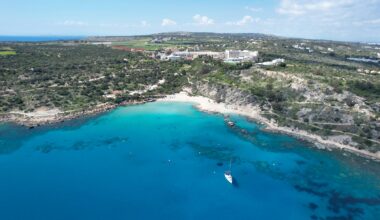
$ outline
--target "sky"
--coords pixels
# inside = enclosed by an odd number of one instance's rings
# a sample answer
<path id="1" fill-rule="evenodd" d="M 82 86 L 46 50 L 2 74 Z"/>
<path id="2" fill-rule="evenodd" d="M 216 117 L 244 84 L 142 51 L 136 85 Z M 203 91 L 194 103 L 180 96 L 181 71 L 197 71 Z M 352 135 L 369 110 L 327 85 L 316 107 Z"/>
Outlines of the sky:
<path id="1" fill-rule="evenodd" d="M 349 41 L 380 42 L 380 0 L 241 0 L 132 0 L 0 0 L 0 35 L 14 35 L 33 36 L 37 35 L 72 36 L 116 35 L 137 35 L 176 31 L 209 32 L 236 33 L 260 33 L 291 37 Z"/>

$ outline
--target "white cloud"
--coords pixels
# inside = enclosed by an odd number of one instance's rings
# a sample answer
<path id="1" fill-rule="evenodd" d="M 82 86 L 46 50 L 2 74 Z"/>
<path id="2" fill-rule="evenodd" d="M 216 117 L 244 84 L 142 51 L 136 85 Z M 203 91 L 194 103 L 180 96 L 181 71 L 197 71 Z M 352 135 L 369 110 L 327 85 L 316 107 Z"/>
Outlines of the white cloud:
<path id="1" fill-rule="evenodd" d="M 359 21 L 354 21 L 353 24 L 358 26 L 365 25 L 380 25 L 380 18 L 378 19 L 365 20 Z"/>
<path id="2" fill-rule="evenodd" d="M 294 16 L 306 14 L 306 13 L 311 12 L 325 11 L 325 12 L 330 10 L 339 8 L 352 6 L 354 4 L 354 0 L 321 0 L 323 1 L 317 0 L 308 1 L 302 0 L 281 0 L 280 7 L 276 9 L 279 14 L 295 15 Z"/>
<path id="3" fill-rule="evenodd" d="M 257 12 L 262 11 L 262 8 L 253 7 L 249 6 L 246 6 L 245 9 L 250 11 L 253 12 Z"/>
<path id="4" fill-rule="evenodd" d="M 273 29 L 275 34 L 289 36 L 298 36 L 314 38 L 349 40 L 365 39 L 369 39 L 378 41 L 380 34 L 380 28 L 378 28 L 380 23 L 379 13 L 380 9 L 380 0 L 281 0 L 275 11 L 282 16 L 276 19 L 275 27 Z M 285 30 L 279 27 L 287 27 Z"/>
<path id="5" fill-rule="evenodd" d="M 198 14 L 197 14 L 193 16 L 193 22 L 194 20 L 195 24 L 200 25 L 212 25 L 214 24 L 214 20 L 206 16 L 202 16 Z"/>
<path id="6" fill-rule="evenodd" d="M 88 23 L 81 21 L 69 20 L 67 20 L 61 23 L 60 24 L 60 25 L 67 26 L 88 26 Z"/>
<path id="7" fill-rule="evenodd" d="M 287 15 L 294 23 L 307 23 L 311 26 L 317 26 L 324 27 L 329 26 L 344 27 L 349 29 L 349 25 L 370 25 L 376 24 L 379 19 L 380 0 L 305 0 L 281 0 L 280 6 L 276 10 L 278 14 Z"/>
<path id="8" fill-rule="evenodd" d="M 177 22 L 173 20 L 166 18 L 164 18 L 161 23 L 161 26 L 173 26 L 177 24 Z"/>
<path id="9" fill-rule="evenodd" d="M 231 21 L 226 23 L 227 25 L 244 26 L 251 23 L 255 22 L 259 22 L 260 20 L 260 18 L 257 18 L 255 19 L 251 16 L 248 15 L 244 16 L 241 20 L 233 22 Z"/>

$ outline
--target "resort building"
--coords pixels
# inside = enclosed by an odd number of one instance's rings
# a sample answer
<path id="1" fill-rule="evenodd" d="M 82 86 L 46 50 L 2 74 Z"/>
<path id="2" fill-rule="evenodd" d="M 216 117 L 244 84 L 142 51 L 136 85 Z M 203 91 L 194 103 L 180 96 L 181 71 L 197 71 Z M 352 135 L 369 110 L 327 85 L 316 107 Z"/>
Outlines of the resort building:
<path id="1" fill-rule="evenodd" d="M 222 52 L 203 51 L 195 51 L 191 52 L 187 51 L 176 51 L 178 52 L 173 52 L 173 55 L 179 56 L 184 59 L 191 60 L 192 60 L 201 56 L 209 56 L 215 59 L 223 59 L 224 57 L 224 53 Z"/>
<path id="2" fill-rule="evenodd" d="M 225 53 L 225 59 L 239 58 L 240 56 L 240 51 L 238 50 L 226 50 Z"/>
<path id="3" fill-rule="evenodd" d="M 225 53 L 225 57 L 224 62 L 229 63 L 237 63 L 247 61 L 251 61 L 256 62 L 259 56 L 258 51 L 239 50 L 226 50 Z"/>
<path id="4" fill-rule="evenodd" d="M 167 56 L 163 59 L 171 61 L 181 60 L 182 58 L 183 57 L 173 54 Z"/>
<path id="5" fill-rule="evenodd" d="M 283 63 L 285 63 L 285 60 L 283 59 L 276 59 L 274 60 L 261 63 L 257 63 L 260 65 L 265 66 L 277 66 Z"/>
<path id="6" fill-rule="evenodd" d="M 224 60 L 224 62 L 229 63 L 238 63 L 242 62 L 251 61 L 256 62 L 258 58 L 258 51 L 238 50 L 226 50 L 225 52 L 203 51 L 191 51 L 185 50 L 187 51 L 178 51 L 172 52 L 170 56 L 163 54 L 160 55 L 161 60 L 169 60 L 173 61 L 183 59 L 187 60 L 191 60 L 195 59 L 199 57 L 206 56 L 212 57 L 213 59 L 217 59 Z"/>

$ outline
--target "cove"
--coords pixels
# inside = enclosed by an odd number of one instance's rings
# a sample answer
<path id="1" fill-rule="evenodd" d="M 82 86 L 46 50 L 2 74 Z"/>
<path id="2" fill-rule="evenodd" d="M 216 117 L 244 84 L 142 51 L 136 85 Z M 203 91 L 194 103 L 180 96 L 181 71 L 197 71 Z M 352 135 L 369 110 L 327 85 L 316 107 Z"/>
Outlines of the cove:
<path id="1" fill-rule="evenodd" d="M 222 115 L 210 114 L 198 111 L 191 103 L 157 102 L 141 105 L 122 107 L 102 115 L 84 120 L 76 120 L 64 124 L 38 128 L 30 130 L 9 124 L 0 126 L 0 218 L 8 220 L 21 219 L 212 219 L 378 219 L 380 215 L 380 167 L 379 163 L 339 151 L 318 150 L 310 144 L 285 135 L 266 132 L 257 124 L 237 115 L 230 115 L 229 119 L 236 123 L 236 127 L 229 127 Z M 232 172 L 237 184 L 231 185 L 225 179 L 223 173 L 228 167 L 232 160 Z"/>

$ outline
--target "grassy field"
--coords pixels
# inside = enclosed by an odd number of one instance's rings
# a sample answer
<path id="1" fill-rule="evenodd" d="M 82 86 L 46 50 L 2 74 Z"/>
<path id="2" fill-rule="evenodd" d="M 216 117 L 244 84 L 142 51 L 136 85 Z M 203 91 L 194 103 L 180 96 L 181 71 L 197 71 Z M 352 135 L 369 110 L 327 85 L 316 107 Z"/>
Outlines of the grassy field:
<path id="1" fill-rule="evenodd" d="M 142 48 L 146 50 L 158 50 L 163 49 L 169 47 L 178 47 L 194 45 L 203 43 L 203 41 L 202 41 L 195 39 L 188 38 L 180 39 L 175 39 L 171 40 L 161 43 L 151 43 L 152 38 L 139 38 L 131 40 L 119 42 L 113 42 L 113 45 L 118 46 L 125 46 L 133 48 Z M 214 41 L 208 39 L 204 42 L 214 42 Z"/>
<path id="2" fill-rule="evenodd" d="M 14 51 L 0 51 L 0 56 L 1 56 L 16 55 L 16 52 Z"/>
<path id="3" fill-rule="evenodd" d="M 140 38 L 142 39 L 138 39 L 122 42 L 113 42 L 113 45 L 118 46 L 126 46 L 132 48 L 142 48 L 146 50 L 159 50 L 166 47 L 172 46 L 173 45 L 162 43 L 150 43 L 151 38 Z"/>

